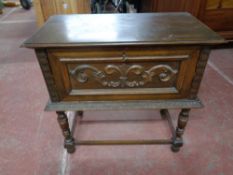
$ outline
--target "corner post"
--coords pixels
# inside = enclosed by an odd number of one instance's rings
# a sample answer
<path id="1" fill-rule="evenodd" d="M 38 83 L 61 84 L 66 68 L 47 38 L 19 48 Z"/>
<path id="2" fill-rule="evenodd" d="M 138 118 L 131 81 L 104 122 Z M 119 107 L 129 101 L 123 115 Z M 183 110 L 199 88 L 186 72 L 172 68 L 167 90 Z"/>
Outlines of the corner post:
<path id="1" fill-rule="evenodd" d="M 57 113 L 57 119 L 63 134 L 65 138 L 64 142 L 64 146 L 67 150 L 68 153 L 74 153 L 75 151 L 75 142 L 70 130 L 70 129 L 67 116 L 64 111 L 59 111 L 55 112 Z"/>
<path id="2" fill-rule="evenodd" d="M 186 126 L 189 118 L 189 115 L 190 109 L 182 109 L 180 113 L 178 118 L 178 122 L 175 135 L 173 139 L 172 147 L 171 148 L 173 152 L 178 152 L 183 145 L 183 141 L 182 136 L 184 132 Z"/>

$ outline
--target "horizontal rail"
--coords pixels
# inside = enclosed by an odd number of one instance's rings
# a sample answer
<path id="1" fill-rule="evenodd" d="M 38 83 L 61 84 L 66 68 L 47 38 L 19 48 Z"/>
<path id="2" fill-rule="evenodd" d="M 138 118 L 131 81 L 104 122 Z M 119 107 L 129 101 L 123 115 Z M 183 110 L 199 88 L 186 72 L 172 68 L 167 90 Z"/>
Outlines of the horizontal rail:
<path id="1" fill-rule="evenodd" d="M 90 140 L 76 141 L 75 144 L 78 145 L 144 145 L 161 144 L 171 144 L 172 142 L 172 140 L 170 139 L 159 139 L 157 140 Z"/>

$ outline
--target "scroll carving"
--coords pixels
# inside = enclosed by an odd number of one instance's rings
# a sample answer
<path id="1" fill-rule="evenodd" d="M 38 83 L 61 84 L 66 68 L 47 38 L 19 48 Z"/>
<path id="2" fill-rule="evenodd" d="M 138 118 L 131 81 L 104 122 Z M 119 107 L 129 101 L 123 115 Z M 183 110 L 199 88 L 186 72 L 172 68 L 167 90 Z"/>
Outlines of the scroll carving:
<path id="1" fill-rule="evenodd" d="M 156 65 L 146 70 L 144 66 L 138 65 L 124 66 L 111 64 L 104 67 L 104 70 L 100 70 L 92 65 L 84 64 L 83 65 L 79 65 L 71 70 L 69 72 L 73 78 L 77 80 L 80 83 L 86 83 L 91 78 L 95 79 L 97 81 L 105 87 L 111 87 L 115 88 L 120 87 L 141 87 L 150 82 L 153 80 L 153 77 L 157 76 L 161 82 L 166 82 L 170 81 L 173 76 L 177 74 L 178 71 L 172 68 L 171 66 L 163 64 L 159 65 Z M 140 77 L 140 80 L 131 80 L 129 76 L 130 74 L 134 74 Z M 118 78 L 113 80 L 110 76 L 114 74 L 118 76 Z M 91 72 L 91 74 L 87 74 L 87 71 Z"/>

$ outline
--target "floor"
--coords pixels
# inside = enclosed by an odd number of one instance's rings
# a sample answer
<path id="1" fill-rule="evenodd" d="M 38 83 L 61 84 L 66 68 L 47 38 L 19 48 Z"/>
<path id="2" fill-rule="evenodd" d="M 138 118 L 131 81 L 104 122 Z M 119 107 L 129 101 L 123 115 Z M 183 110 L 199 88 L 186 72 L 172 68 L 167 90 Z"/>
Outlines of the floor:
<path id="1" fill-rule="evenodd" d="M 185 144 L 179 153 L 171 153 L 169 146 L 160 145 L 146 146 L 83 146 L 77 147 L 76 153 L 69 156 L 63 148 L 63 138 L 56 121 L 56 115 L 51 112 L 44 112 L 44 107 L 48 99 L 48 94 L 35 55 L 31 49 L 20 48 L 21 43 L 37 29 L 33 10 L 26 11 L 18 7 L 6 9 L 4 15 L 0 15 L 0 140 L 0 175 L 119 175 L 224 175 L 232 175 L 233 169 L 233 66 L 233 49 L 222 49 L 212 51 L 210 60 L 207 67 L 200 91 L 199 96 L 203 101 L 205 108 L 191 111 L 190 120 L 184 135 Z M 145 138 L 143 139 L 170 137 L 169 129 L 166 123 L 160 119 L 158 111 L 120 111 L 85 112 L 83 120 L 79 122 L 75 132 L 75 137 L 82 139 L 90 138 L 94 139 L 121 138 Z M 74 119 L 69 112 L 69 120 Z M 179 111 L 171 111 L 176 115 Z"/>

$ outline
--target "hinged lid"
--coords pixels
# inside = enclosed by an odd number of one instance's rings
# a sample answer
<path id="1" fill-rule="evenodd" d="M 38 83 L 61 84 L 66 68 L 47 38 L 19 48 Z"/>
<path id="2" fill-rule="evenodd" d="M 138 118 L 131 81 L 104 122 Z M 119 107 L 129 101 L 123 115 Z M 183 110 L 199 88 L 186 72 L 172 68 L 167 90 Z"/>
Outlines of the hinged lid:
<path id="1" fill-rule="evenodd" d="M 224 43 L 226 42 L 223 38 L 210 29 L 194 17 L 188 13 L 140 13 L 136 14 L 105 14 L 73 15 L 59 15 L 50 17 L 46 24 L 30 38 L 24 42 L 23 46 L 31 48 L 48 47 L 67 47 L 84 46 L 115 45 L 169 45 L 192 44 L 204 44 L 208 45 Z"/>

